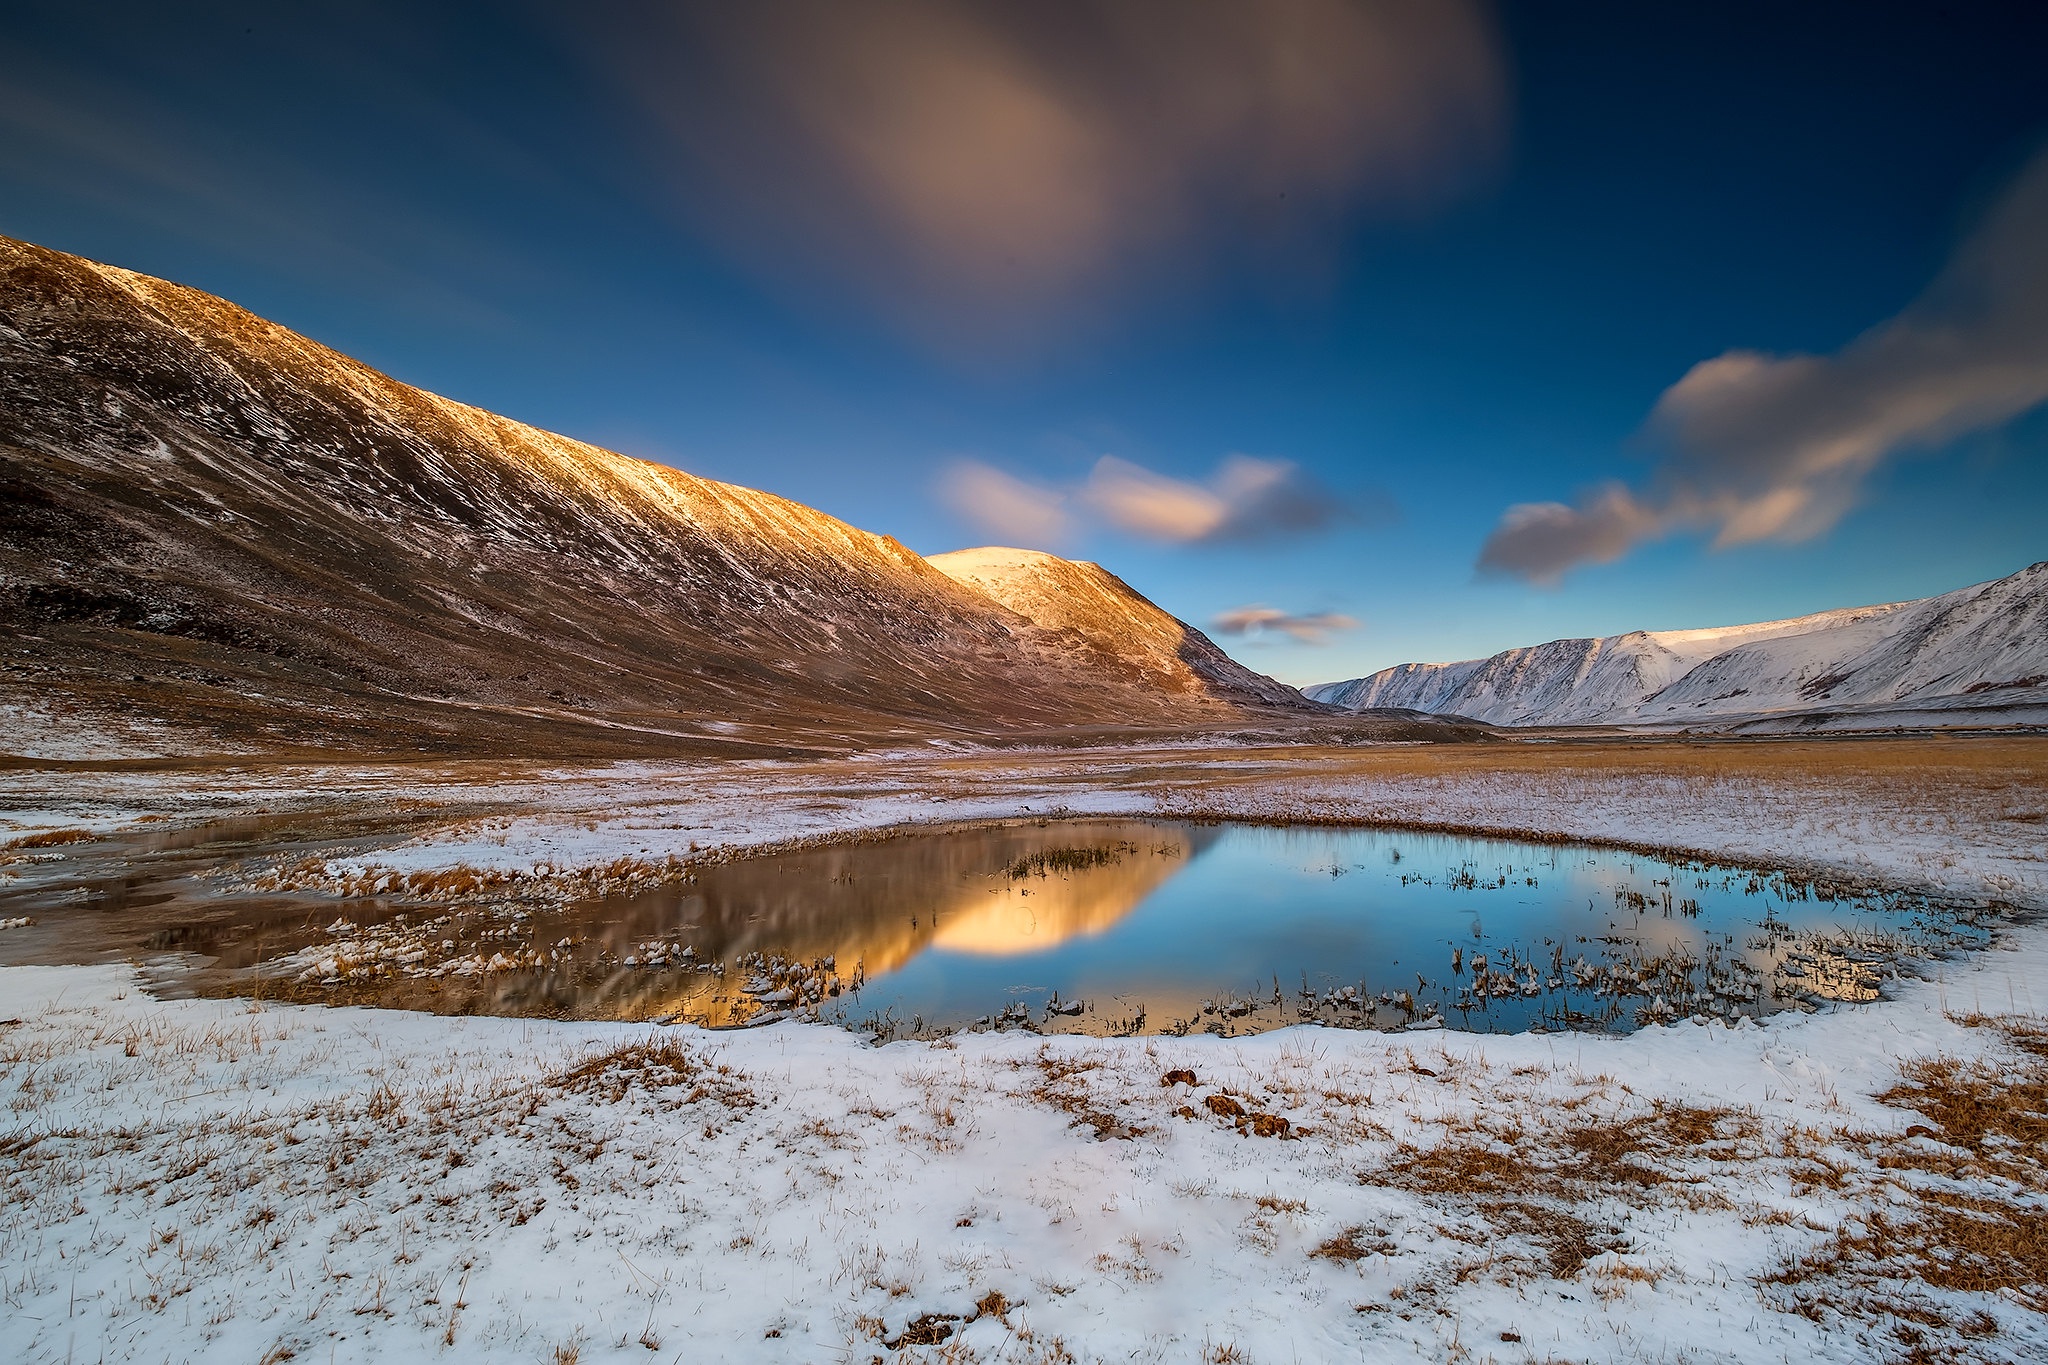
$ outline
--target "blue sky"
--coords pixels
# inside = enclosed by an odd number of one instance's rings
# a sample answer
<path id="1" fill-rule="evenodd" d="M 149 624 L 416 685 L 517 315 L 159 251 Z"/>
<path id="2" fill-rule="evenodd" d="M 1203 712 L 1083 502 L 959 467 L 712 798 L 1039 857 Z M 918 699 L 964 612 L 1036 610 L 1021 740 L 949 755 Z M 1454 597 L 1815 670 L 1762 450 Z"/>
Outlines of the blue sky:
<path id="1" fill-rule="evenodd" d="M 576 7 L 11 6 L 0 22 L 0 232 L 212 290 L 420 386 L 610 447 L 793 497 L 927 552 L 1019 540 L 1103 563 L 1192 623 L 1268 621 L 1222 642 L 1250 664 L 1301 683 L 1569 635 L 1735 622 L 1944 591 L 2048 556 L 2048 260 L 2048 8 L 2018 5 L 1267 4 L 633 4 Z"/>

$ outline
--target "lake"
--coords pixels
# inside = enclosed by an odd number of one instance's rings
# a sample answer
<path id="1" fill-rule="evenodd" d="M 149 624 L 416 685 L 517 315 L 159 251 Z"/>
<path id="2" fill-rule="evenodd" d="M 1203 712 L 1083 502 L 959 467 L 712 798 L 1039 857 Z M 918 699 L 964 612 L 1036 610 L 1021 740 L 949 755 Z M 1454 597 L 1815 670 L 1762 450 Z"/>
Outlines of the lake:
<path id="1" fill-rule="evenodd" d="M 1025 821 L 915 833 L 698 866 L 689 879 L 634 896 L 546 905 L 205 896 L 203 866 L 187 863 L 177 877 L 113 879 L 120 895 L 76 891 L 36 912 L 37 925 L 0 934 L 0 960 L 147 959 L 160 989 L 388 1005 L 442 1012 L 678 1021 L 725 1027 L 811 1017 L 899 1037 L 996 1026 L 1100 1034 L 1246 1032 L 1311 1021 L 1337 1027 L 1620 1030 L 1689 1017 L 1732 1019 L 1879 997 L 1898 972 L 1932 955 L 1982 945 L 1989 931 L 1970 910 L 1608 849 L 1385 830 L 1197 824 L 1155 820 Z"/>

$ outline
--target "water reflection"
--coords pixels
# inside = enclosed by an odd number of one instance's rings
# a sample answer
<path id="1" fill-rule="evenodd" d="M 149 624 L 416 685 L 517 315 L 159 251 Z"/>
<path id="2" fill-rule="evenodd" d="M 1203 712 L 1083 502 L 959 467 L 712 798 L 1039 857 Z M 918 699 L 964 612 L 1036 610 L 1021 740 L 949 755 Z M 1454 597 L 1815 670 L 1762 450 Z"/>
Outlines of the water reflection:
<path id="1" fill-rule="evenodd" d="M 1827 1000 L 1873 1000 L 1904 958 L 1981 943 L 1986 933 L 1970 910 L 1848 894 L 1830 886 L 1594 849 L 1364 830 L 1280 829 L 1099 820 L 1034 822 L 924 834 L 699 867 L 691 880 L 634 896 L 561 905 L 206 899 L 137 883 L 118 914 L 50 915 L 51 926 L 135 949 L 176 950 L 177 983 L 197 989 L 472 1013 L 692 1021 L 721 1027 L 795 1017 L 845 1021 L 888 1035 L 1007 1025 L 1098 1033 L 1247 1031 L 1307 1021 L 1347 1027 L 1618 1028 L 1688 1016 L 1738 1017 Z"/>
<path id="2" fill-rule="evenodd" d="M 652 926 L 670 925 L 703 955 L 730 959 L 752 951 L 807 958 L 830 956 L 859 964 L 870 979 L 893 971 L 930 948 L 998 955 L 1048 949 L 1078 935 L 1099 934 L 1128 914 L 1218 835 L 1218 831 L 1125 820 L 1003 826 L 829 848 L 711 866 L 697 873 L 695 885 L 603 905 L 598 913 L 615 913 Z M 1046 856 L 1084 848 L 1109 855 L 1086 866 L 1043 867 Z"/>

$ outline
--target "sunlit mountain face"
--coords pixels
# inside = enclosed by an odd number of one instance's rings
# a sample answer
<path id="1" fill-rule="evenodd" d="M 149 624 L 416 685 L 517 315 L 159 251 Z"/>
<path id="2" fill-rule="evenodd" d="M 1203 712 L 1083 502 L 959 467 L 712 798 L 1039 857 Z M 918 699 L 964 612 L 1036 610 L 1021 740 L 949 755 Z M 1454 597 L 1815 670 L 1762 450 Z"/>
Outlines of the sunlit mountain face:
<path id="1" fill-rule="evenodd" d="M 39 732 L 144 752 L 330 749 L 783 752 L 909 728 L 985 731 L 1083 723 L 1228 723 L 1258 712 L 1312 717 L 1323 710 L 1241 664 L 1110 574 L 1050 557 L 1073 601 L 996 597 L 895 542 L 771 493 L 715 482 L 571 440 L 411 388 L 214 296 L 0 238 L 0 353 L 7 384 L 0 429 L 8 507 L 0 527 L 0 630 L 23 633 L 65 669 L 0 679 L 15 697 L 18 752 L 34 750 Z"/>

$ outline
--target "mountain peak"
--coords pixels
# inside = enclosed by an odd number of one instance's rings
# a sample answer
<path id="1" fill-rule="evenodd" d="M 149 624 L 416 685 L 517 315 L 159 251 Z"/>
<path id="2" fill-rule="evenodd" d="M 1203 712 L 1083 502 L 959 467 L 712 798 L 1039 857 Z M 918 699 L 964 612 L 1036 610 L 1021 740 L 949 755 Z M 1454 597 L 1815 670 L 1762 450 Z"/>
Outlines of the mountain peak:
<path id="1" fill-rule="evenodd" d="M 1002 547 L 982 547 L 931 556 L 928 562 L 939 571 L 1046 630 L 1116 658 L 1156 686 L 1173 693 L 1217 692 L 1244 702 L 1300 706 L 1304 700 L 1297 691 L 1238 664 L 1203 633 L 1170 615 L 1114 574 L 1092 562 L 1068 560 L 1045 552 Z"/>

